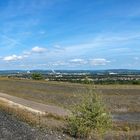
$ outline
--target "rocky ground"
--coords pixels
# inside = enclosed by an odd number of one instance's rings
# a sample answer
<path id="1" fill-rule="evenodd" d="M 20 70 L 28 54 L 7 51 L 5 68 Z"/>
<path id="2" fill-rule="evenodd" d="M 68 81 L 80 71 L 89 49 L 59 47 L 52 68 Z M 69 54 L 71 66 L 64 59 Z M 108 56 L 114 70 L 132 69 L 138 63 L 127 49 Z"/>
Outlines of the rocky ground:
<path id="1" fill-rule="evenodd" d="M 50 130 L 46 130 L 42 131 L 36 128 L 32 127 L 25 123 L 18 120 L 14 117 L 12 115 L 8 114 L 5 112 L 0 110 L 0 140 L 63 140 L 70 139 L 68 138 L 63 134 L 57 133 L 59 132 L 54 132 Z"/>
<path id="2" fill-rule="evenodd" d="M 60 132 L 53 130 L 47 129 L 47 128 L 43 130 L 39 128 L 30 126 L 26 123 L 19 120 L 17 118 L 10 114 L 8 114 L 4 111 L 0 109 L 0 140 L 75 140 L 74 138 L 71 138 L 64 134 Z M 123 131 L 121 134 L 121 132 L 117 134 L 116 132 L 109 133 L 109 134 L 105 136 L 104 140 L 122 140 L 126 139 L 139 140 L 140 138 L 139 131 L 132 131 L 128 133 L 126 132 L 124 133 Z M 81 140 L 79 139 L 78 139 L 77 140 Z"/>

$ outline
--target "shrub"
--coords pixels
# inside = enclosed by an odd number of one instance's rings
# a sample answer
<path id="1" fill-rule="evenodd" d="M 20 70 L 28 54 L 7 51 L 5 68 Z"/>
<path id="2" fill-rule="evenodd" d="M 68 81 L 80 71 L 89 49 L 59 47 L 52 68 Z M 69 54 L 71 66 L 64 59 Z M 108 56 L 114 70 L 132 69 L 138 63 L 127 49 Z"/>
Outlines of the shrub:
<path id="1" fill-rule="evenodd" d="M 75 137 L 91 137 L 95 135 L 99 136 L 103 136 L 104 133 L 110 128 L 111 128 L 112 124 L 111 118 L 109 113 L 102 102 L 100 96 L 95 93 L 91 93 L 84 99 L 83 99 L 82 103 L 74 107 L 73 111 L 72 109 L 72 114 L 68 119 L 68 124 L 67 128 L 68 132 L 71 135 Z"/>
<path id="2" fill-rule="evenodd" d="M 132 81 L 132 84 L 135 85 L 140 85 L 140 80 L 136 80 Z"/>
<path id="3" fill-rule="evenodd" d="M 31 76 L 33 80 L 42 80 L 43 78 L 43 76 L 41 74 L 37 73 L 33 73 Z"/>

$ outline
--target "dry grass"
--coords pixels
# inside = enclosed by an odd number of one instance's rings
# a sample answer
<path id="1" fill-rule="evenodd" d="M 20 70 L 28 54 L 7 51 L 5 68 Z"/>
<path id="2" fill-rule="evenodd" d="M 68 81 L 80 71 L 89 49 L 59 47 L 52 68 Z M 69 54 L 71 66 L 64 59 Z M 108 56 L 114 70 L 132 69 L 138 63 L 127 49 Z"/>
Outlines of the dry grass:
<path id="1" fill-rule="evenodd" d="M 6 93 L 12 95 L 34 101 L 46 104 L 54 104 L 60 106 L 68 107 L 72 104 L 76 102 L 77 102 L 78 97 L 82 94 L 84 94 L 83 87 L 79 88 L 80 87 L 68 85 L 49 82 L 39 81 L 20 80 L 8 79 L 0 79 L 0 92 Z"/>
<path id="2" fill-rule="evenodd" d="M 110 111 L 112 112 L 119 113 L 124 113 L 129 112 L 133 113 L 137 112 L 140 113 L 140 85 L 91 85 L 77 84 L 67 83 L 51 82 L 41 81 L 23 80 L 19 80 L 3 78 L 1 79 L 0 77 L 0 92 L 3 92 L 12 95 L 42 103 L 47 104 L 51 104 L 65 107 L 66 108 L 71 108 L 72 105 L 80 102 L 82 97 L 84 97 L 87 93 L 87 89 L 90 88 L 95 89 L 96 92 L 101 94 L 105 103 Z M 15 109 L 11 111 L 12 110 L 8 107 L 4 107 L 7 112 L 14 112 L 19 114 L 15 116 L 21 116 L 18 118 L 21 118 L 32 124 L 40 125 L 41 124 L 48 124 L 45 126 L 48 126 L 57 129 L 61 129 L 65 124 L 65 119 L 60 118 L 57 116 L 52 115 L 54 114 L 46 114 L 46 116 L 42 116 L 31 114 L 27 111 L 28 112 L 22 110 L 20 111 Z M 125 137 L 127 133 L 127 131 L 139 131 L 140 129 L 140 124 L 138 123 L 136 124 L 124 122 L 115 122 L 114 125 L 115 134 L 120 131 L 125 133 L 126 131 Z M 0 102 L 0 107 L 2 106 Z"/>
<path id="3" fill-rule="evenodd" d="M 13 115 L 19 119 L 28 123 L 32 125 L 36 125 L 40 122 L 38 122 L 39 114 L 35 114 L 24 109 L 18 108 L 15 106 L 8 106 L 10 105 L 6 103 L 8 102 L 0 101 L 0 109 L 8 113 L 9 114 Z"/>
<path id="4" fill-rule="evenodd" d="M 118 122 L 114 122 L 113 129 L 113 130 L 120 131 L 127 131 L 125 132 L 132 131 L 136 131 L 140 130 L 140 123 L 134 123 L 128 122 L 124 122 L 120 121 L 122 122 L 119 121 Z"/>
<path id="5" fill-rule="evenodd" d="M 107 105 L 111 112 L 140 112 L 140 85 L 94 85 L 74 84 L 70 83 L 54 82 L 39 81 L 27 80 L 19 80 L 4 78 L 0 78 L 0 92 L 6 93 L 12 95 L 34 101 L 46 104 L 51 104 L 61 106 L 65 108 L 71 108 L 72 105 L 75 104 L 79 103 L 81 101 L 81 97 L 84 97 L 87 93 L 87 89 L 90 88 L 95 89 L 97 93 L 101 93 L 103 97 L 104 101 Z"/>
<path id="6" fill-rule="evenodd" d="M 105 103 L 106 103 L 108 107 L 111 111 L 112 112 L 118 112 L 118 113 L 122 112 L 126 113 L 124 112 L 140 112 L 140 90 L 135 90 L 137 89 L 131 90 L 129 90 L 129 92 L 126 90 L 116 89 L 118 90 L 109 90 L 113 93 L 110 93 L 107 91 L 104 90 L 103 98 Z M 108 93 L 105 93 L 107 92 L 108 92 Z"/>
<path id="7" fill-rule="evenodd" d="M 0 101 L 0 110 L 2 110 L 11 115 L 17 118 L 17 119 L 27 123 L 33 126 L 41 128 L 46 128 L 56 130 L 62 131 L 62 127 L 64 127 L 65 119 L 55 115 L 49 113 L 48 115 L 47 113 L 44 115 L 39 114 L 41 113 L 37 113 L 31 112 L 25 109 L 20 108 L 16 106 L 11 106 L 4 101 Z"/>

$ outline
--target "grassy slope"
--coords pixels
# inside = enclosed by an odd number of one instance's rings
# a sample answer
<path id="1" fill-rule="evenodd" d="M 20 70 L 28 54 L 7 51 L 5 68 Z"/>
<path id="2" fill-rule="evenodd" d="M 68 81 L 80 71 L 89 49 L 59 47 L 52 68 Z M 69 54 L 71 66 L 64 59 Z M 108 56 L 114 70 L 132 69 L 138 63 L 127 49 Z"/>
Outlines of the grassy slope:
<path id="1" fill-rule="evenodd" d="M 91 85 L 74 84 L 68 83 L 49 82 L 43 81 L 22 80 L 8 79 L 4 78 L 0 78 L 0 92 L 3 92 L 12 95 L 39 102 L 47 104 L 53 104 L 61 106 L 68 108 L 72 105 L 80 101 L 81 96 L 83 96 L 87 93 L 87 89 L 92 88 L 94 89 L 103 96 L 103 99 L 110 110 L 113 112 L 121 113 L 130 112 L 134 113 L 135 112 L 140 112 L 140 107 L 139 109 L 140 103 L 140 86 L 136 85 L 95 85 L 97 86 Z M 133 129 L 131 130 L 139 130 L 140 126 L 139 124 L 126 124 L 121 122 L 121 124 L 117 123 L 117 127 L 121 125 L 121 129 L 119 128 L 120 131 L 123 130 L 127 131 L 128 127 Z"/>
<path id="2" fill-rule="evenodd" d="M 0 78 L 0 92 L 1 92 L 16 96 L 35 101 L 40 102 L 46 104 L 53 104 L 61 106 L 68 108 L 72 105 L 78 102 L 79 102 L 80 98 L 86 94 L 88 89 L 91 88 L 95 89 L 98 92 L 102 94 L 104 100 L 112 112 L 113 111 L 121 109 L 119 108 L 126 110 L 130 112 L 140 112 L 140 107 L 139 109 L 140 103 L 140 86 L 128 85 L 95 85 L 97 86 L 91 85 L 74 84 L 68 83 L 48 82 L 42 81 L 22 80 L 8 79 L 4 78 Z"/>
<path id="3" fill-rule="evenodd" d="M 0 79 L 0 92 L 6 93 L 12 95 L 39 102 L 47 104 L 54 104 L 67 107 L 68 106 L 72 104 L 72 102 L 76 102 L 77 98 L 79 95 L 84 93 L 83 86 L 71 85 L 70 85 L 66 83 L 60 83 L 40 81 L 19 80 L 9 79 L 3 78 L 5 79 Z"/>

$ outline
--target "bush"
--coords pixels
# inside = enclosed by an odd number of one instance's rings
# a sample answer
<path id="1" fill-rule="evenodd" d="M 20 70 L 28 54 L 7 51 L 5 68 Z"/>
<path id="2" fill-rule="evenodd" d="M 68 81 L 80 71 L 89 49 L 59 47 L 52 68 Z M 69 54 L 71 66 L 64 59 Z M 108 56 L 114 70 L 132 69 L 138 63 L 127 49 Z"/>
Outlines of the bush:
<path id="1" fill-rule="evenodd" d="M 140 85 L 140 80 L 136 80 L 132 81 L 132 84 L 135 85 Z"/>
<path id="2" fill-rule="evenodd" d="M 82 101 L 82 103 L 74 107 L 73 111 L 72 109 L 72 114 L 68 119 L 68 127 L 67 125 L 68 132 L 71 135 L 75 137 L 91 137 L 95 135 L 98 136 L 103 136 L 104 133 L 111 128 L 112 124 L 111 117 L 109 113 L 106 109 L 101 100 L 100 96 L 94 93 L 90 94 Z"/>
<path id="3" fill-rule="evenodd" d="M 37 73 L 33 73 L 31 76 L 33 80 L 42 80 L 43 78 L 43 76 L 41 74 Z"/>

